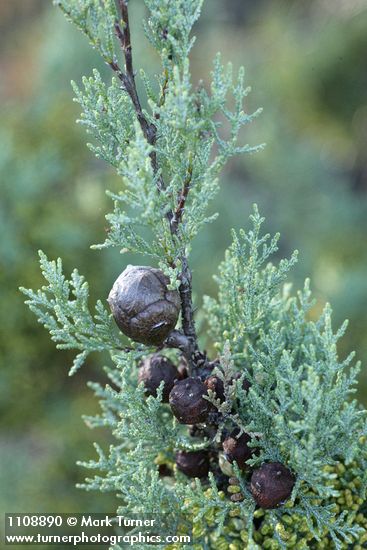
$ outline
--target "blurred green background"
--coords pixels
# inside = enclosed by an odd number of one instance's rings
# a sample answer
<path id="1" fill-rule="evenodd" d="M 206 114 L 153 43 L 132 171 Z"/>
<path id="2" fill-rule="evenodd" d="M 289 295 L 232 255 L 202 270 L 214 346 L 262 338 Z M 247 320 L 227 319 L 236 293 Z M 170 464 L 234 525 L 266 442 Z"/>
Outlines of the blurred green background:
<path id="1" fill-rule="evenodd" d="M 75 465 L 77 459 L 94 458 L 93 440 L 108 445 L 109 433 L 89 432 L 80 416 L 99 409 L 85 382 L 103 378 L 101 357 L 94 356 L 74 379 L 66 376 L 73 355 L 56 351 L 47 334 L 25 307 L 17 286 L 38 287 L 41 283 L 36 253 L 40 247 L 51 257 L 62 256 L 67 273 L 76 265 L 91 283 L 92 299 L 105 297 L 118 274 L 130 260 L 116 251 L 91 252 L 89 245 L 102 241 L 105 230 L 104 215 L 111 206 L 103 191 L 118 184 L 112 170 L 88 151 L 83 130 L 75 124 L 79 108 L 72 102 L 71 79 L 78 81 L 96 66 L 109 78 L 108 71 L 78 31 L 46 0 L 0 0 L 0 86 L 1 108 L 0 151 L 1 196 L 0 201 L 1 362 L 0 381 L 0 507 L 2 511 L 112 511 L 115 507 L 114 496 L 85 493 L 76 489 L 74 484 L 83 480 L 84 472 Z M 197 239 L 192 258 L 197 304 L 202 294 L 216 292 L 212 277 L 228 243 L 230 227 L 246 226 L 252 203 L 257 202 L 267 219 L 267 230 L 282 232 L 281 255 L 300 249 L 300 260 L 291 278 L 297 288 L 309 274 L 321 308 L 326 299 L 333 304 L 336 326 L 346 317 L 351 320 L 349 330 L 341 345 L 341 354 L 355 348 L 362 363 L 367 364 L 367 6 L 366 0 L 225 0 L 207 0 L 202 18 L 196 29 L 198 40 L 192 55 L 194 79 L 208 78 L 212 56 L 220 49 L 224 59 L 246 67 L 248 83 L 254 87 L 247 106 L 249 111 L 263 105 L 264 113 L 247 131 L 245 140 L 253 144 L 266 141 L 267 149 L 258 155 L 234 159 L 222 177 L 222 192 L 213 207 L 222 216 Z M 141 23 L 144 12 L 142 0 L 131 0 L 136 67 L 154 68 L 156 60 L 142 35 Z M 367 370 L 362 371 L 359 398 L 367 404 Z"/>

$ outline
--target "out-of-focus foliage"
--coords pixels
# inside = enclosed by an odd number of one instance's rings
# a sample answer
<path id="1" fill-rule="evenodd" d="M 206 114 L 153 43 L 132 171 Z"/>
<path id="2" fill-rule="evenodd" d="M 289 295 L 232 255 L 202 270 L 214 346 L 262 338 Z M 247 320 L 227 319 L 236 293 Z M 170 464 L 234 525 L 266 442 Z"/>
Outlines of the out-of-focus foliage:
<path id="1" fill-rule="evenodd" d="M 72 488 L 72 481 L 81 480 L 84 474 L 73 467 L 74 459 L 90 454 L 89 442 L 99 437 L 85 430 L 79 414 L 95 412 L 95 403 L 83 381 L 101 376 L 90 358 L 83 375 L 71 382 L 66 373 L 73 357 L 56 351 L 46 332 L 35 324 L 25 308 L 17 286 L 38 287 L 40 282 L 36 253 L 40 247 L 51 257 L 62 256 L 68 273 L 75 263 L 93 284 L 92 295 L 104 296 L 125 263 L 116 251 L 89 251 L 88 246 L 104 238 L 103 214 L 109 208 L 103 189 L 114 187 L 114 181 L 103 162 L 95 161 L 85 146 L 84 135 L 74 122 L 79 110 L 72 103 L 71 78 L 80 84 L 81 74 L 89 74 L 96 65 L 102 74 L 105 70 L 78 32 L 46 1 L 14 0 L 0 3 L 1 35 L 1 83 L 0 212 L 1 360 L 0 383 L 0 461 L 5 475 L 0 480 L 0 507 L 16 510 L 43 509 L 64 511 L 93 509 L 93 499 Z M 220 49 L 224 59 L 246 64 L 247 80 L 255 84 L 248 111 L 261 104 L 267 109 L 245 140 L 253 144 L 266 140 L 269 146 L 260 155 L 233 162 L 227 170 L 226 179 L 213 210 L 221 213 L 220 219 L 206 228 L 193 246 L 192 259 L 198 302 L 203 294 L 215 294 L 215 285 L 211 278 L 229 241 L 229 228 L 243 226 L 253 202 L 258 202 L 272 229 L 282 231 L 283 255 L 296 248 L 300 250 L 300 260 L 293 273 L 298 287 L 309 273 L 319 298 L 332 301 L 337 324 L 347 316 L 350 320 L 344 347 L 356 349 L 363 364 L 367 358 L 367 153 L 367 83 L 367 10 L 362 1 L 316 0 L 307 3 L 295 0 L 280 3 L 272 1 L 209 0 L 200 23 L 201 45 L 194 47 L 192 57 L 194 73 L 210 77 L 206 61 Z M 145 42 L 140 39 L 134 55 L 150 74 L 155 60 L 148 56 Z M 133 23 L 143 15 L 141 1 L 130 3 L 135 11 Z M 362 373 L 361 397 L 365 400 L 367 376 Z M 114 509 L 114 504 L 106 500 L 106 508 Z M 103 497 L 98 496 L 99 511 Z"/>
<path id="2" fill-rule="evenodd" d="M 245 30 L 242 24 L 235 26 L 228 10 L 217 9 L 223 18 L 222 33 L 208 32 L 207 52 L 222 50 L 224 58 L 234 57 L 238 63 L 245 61 L 246 68 L 256 86 L 255 93 L 249 97 L 267 108 L 257 125 L 248 130 L 259 134 L 252 139 L 266 139 L 268 145 L 261 155 L 233 164 L 228 176 L 231 186 L 244 191 L 247 205 L 255 200 L 270 223 L 287 241 L 287 252 L 296 248 L 301 252 L 297 270 L 299 285 L 309 273 L 321 301 L 331 300 L 339 323 L 346 315 L 352 322 L 346 338 L 364 362 L 367 355 L 366 312 L 367 294 L 366 274 L 367 256 L 367 158 L 365 145 L 367 137 L 367 63 L 364 53 L 367 46 L 367 7 L 360 2 L 324 2 L 284 2 L 281 7 L 274 2 L 263 2 L 260 11 L 249 10 Z M 215 10 L 210 9 L 207 13 L 213 23 Z"/>
<path id="3" fill-rule="evenodd" d="M 57 249 L 63 249 L 66 264 L 77 256 L 86 273 L 92 269 L 97 288 L 106 289 L 107 271 L 119 268 L 109 261 L 88 250 L 91 236 L 97 239 L 103 230 L 100 213 L 104 206 L 104 193 L 99 181 L 101 171 L 98 165 L 90 162 L 90 156 L 82 143 L 74 122 L 76 114 L 72 102 L 72 92 L 67 83 L 72 72 L 77 79 L 86 67 L 94 65 L 95 61 L 76 33 L 52 11 L 43 13 L 36 9 L 44 6 L 33 2 L 32 19 L 13 20 L 14 30 L 4 24 L 1 64 L 6 77 L 2 82 L 2 96 L 0 166 L 1 191 L 0 210 L 0 283 L 1 287 L 0 332 L 1 362 L 0 404 L 1 426 L 0 437 L 1 487 L 0 510 L 70 510 L 93 509 L 93 503 L 72 486 L 78 479 L 76 467 L 76 449 L 80 446 L 90 453 L 89 441 L 80 417 L 87 407 L 92 413 L 94 407 L 85 388 L 85 380 L 77 385 L 70 384 L 65 367 L 68 357 L 57 355 L 42 328 L 34 325 L 23 310 L 23 301 L 17 288 L 23 279 L 29 284 L 38 282 L 39 278 L 34 256 L 40 245 L 51 254 Z M 88 365 L 93 368 L 93 359 Z"/>

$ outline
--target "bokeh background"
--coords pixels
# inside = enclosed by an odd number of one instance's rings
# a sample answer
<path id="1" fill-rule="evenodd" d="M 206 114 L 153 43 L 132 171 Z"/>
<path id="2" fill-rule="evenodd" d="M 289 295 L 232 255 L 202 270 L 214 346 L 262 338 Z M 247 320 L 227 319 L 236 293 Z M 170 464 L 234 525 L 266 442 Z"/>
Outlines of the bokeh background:
<path id="1" fill-rule="evenodd" d="M 93 440 L 108 446 L 109 433 L 87 431 L 80 416 L 97 412 L 98 406 L 85 383 L 90 379 L 103 381 L 103 357 L 93 357 L 74 379 L 66 376 L 73 355 L 57 351 L 48 336 L 24 305 L 17 286 L 38 287 L 41 283 L 36 251 L 41 248 L 51 257 L 62 256 L 67 272 L 77 266 L 90 282 L 92 299 L 106 297 L 113 282 L 129 260 L 116 251 L 92 252 L 88 246 L 102 240 L 105 227 L 104 216 L 110 205 L 104 189 L 118 185 L 114 173 L 88 151 L 83 130 L 75 124 L 79 108 L 72 102 L 71 79 L 78 81 L 96 66 L 110 79 L 108 70 L 74 27 L 46 0 L 0 0 L 0 91 L 1 113 L 0 138 L 0 293 L 1 358 L 0 385 L 0 511 L 51 511 L 55 512 L 110 511 L 115 508 L 114 496 L 79 492 L 74 484 L 83 480 L 84 471 L 76 466 L 77 459 L 94 458 Z M 267 230 L 282 232 L 281 255 L 288 254 L 297 247 L 301 259 L 291 275 L 295 288 L 302 286 L 304 278 L 310 275 L 320 309 L 326 300 L 333 304 L 336 326 L 347 316 L 351 325 L 339 348 L 343 355 L 354 348 L 365 366 L 367 360 L 367 0 L 207 0 L 202 18 L 196 29 L 198 40 L 192 55 L 194 80 L 209 78 L 210 60 L 218 50 L 236 66 L 244 63 L 253 91 L 248 100 L 248 111 L 263 105 L 265 113 L 247 130 L 244 139 L 252 144 L 268 142 L 264 153 L 234 160 L 222 176 L 222 190 L 213 208 L 222 216 L 197 239 L 192 259 L 197 304 L 203 294 L 216 292 L 212 277 L 230 239 L 229 228 L 246 226 L 252 203 L 257 202 L 267 219 Z M 131 0 L 136 67 L 143 66 L 151 72 L 157 61 L 142 35 L 141 20 L 144 15 L 143 0 Z M 367 405 L 367 369 L 360 376 L 359 398 Z"/>

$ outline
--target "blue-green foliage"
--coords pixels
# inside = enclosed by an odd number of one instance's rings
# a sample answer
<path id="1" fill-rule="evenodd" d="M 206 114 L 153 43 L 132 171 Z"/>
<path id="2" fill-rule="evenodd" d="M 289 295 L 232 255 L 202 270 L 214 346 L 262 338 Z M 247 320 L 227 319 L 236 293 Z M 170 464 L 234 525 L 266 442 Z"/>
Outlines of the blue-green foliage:
<path id="1" fill-rule="evenodd" d="M 191 82 L 188 55 L 193 43 L 189 33 L 199 15 L 202 2 L 194 0 L 189 2 L 146 1 L 150 13 L 145 25 L 146 35 L 160 54 L 162 61 L 162 74 L 157 77 L 156 82 L 150 82 L 146 75 L 142 74 L 150 110 L 144 112 L 147 121 L 156 127 L 157 138 L 154 148 L 147 141 L 132 114 L 132 106 L 127 94 L 115 78 L 110 86 L 105 86 L 97 70 L 91 78 L 83 80 L 84 91 L 73 85 L 77 100 L 83 109 L 81 121 L 99 145 L 90 145 L 95 154 L 109 162 L 123 179 L 124 189 L 120 194 L 111 194 L 115 210 L 107 216 L 111 231 L 102 247 L 117 246 L 123 251 L 139 252 L 156 258 L 167 271 L 172 265 L 179 265 L 182 253 L 189 250 L 192 240 L 203 224 L 215 218 L 207 215 L 207 208 L 218 189 L 217 175 L 233 155 L 257 151 L 262 146 L 239 145 L 239 130 L 261 112 L 246 114 L 243 109 L 243 103 L 250 90 L 244 86 L 244 70 L 240 70 L 237 78 L 233 77 L 231 65 L 223 66 L 218 55 L 215 61 L 210 94 L 201 86 L 194 90 Z M 116 55 L 106 55 L 106 47 L 98 40 L 96 31 L 88 22 L 97 17 L 106 24 L 103 2 L 94 2 L 92 11 L 85 10 L 85 3 L 65 0 L 60 4 L 75 23 L 83 28 L 106 61 L 112 56 L 114 63 L 118 62 Z M 183 219 L 178 228 L 178 238 L 172 242 L 169 224 L 165 216 L 170 209 L 174 214 L 177 207 L 177 198 L 186 187 L 190 188 Z M 158 159 L 159 170 L 154 172 L 148 158 L 154 149 Z M 156 184 L 161 177 L 166 184 Z M 221 122 L 218 115 L 226 122 Z"/>
<path id="2" fill-rule="evenodd" d="M 282 506 L 270 513 L 275 526 L 282 514 L 302 513 L 317 538 L 326 530 L 337 548 L 342 548 L 342 541 L 358 538 L 359 528 L 345 515 L 338 515 L 323 501 L 336 494 L 325 466 L 355 462 L 356 474 L 367 482 L 359 438 L 366 434 L 365 413 L 349 398 L 354 389 L 359 366 L 349 368 L 354 356 L 339 360 L 336 346 L 347 325 L 333 333 L 329 305 L 316 321 L 310 315 L 312 304 L 308 281 L 296 299 L 289 296 L 289 288 L 282 288 L 288 271 L 296 261 L 296 254 L 275 266 L 267 262 L 277 249 L 278 236 L 261 235 L 262 220 L 255 207 L 252 231 L 235 234 L 218 273 L 218 298 L 205 298 L 205 310 L 213 339 L 222 361 L 216 372 L 224 381 L 226 400 L 222 405 L 209 391 L 209 398 L 222 414 L 217 439 L 224 427 L 236 425 L 253 435 L 260 452 L 250 462 L 253 466 L 266 460 L 280 460 L 295 472 L 297 480 L 292 496 L 293 507 Z M 202 225 L 214 217 L 207 214 L 208 206 L 217 189 L 219 172 L 233 155 L 259 150 L 239 142 L 240 128 L 258 114 L 246 115 L 242 104 L 249 90 L 244 87 L 243 69 L 234 80 L 231 66 L 224 68 L 218 55 L 215 61 L 209 93 L 202 85 L 194 90 L 190 77 L 188 55 L 193 43 L 190 32 L 201 10 L 201 0 L 145 0 L 149 13 L 145 26 L 146 34 L 162 59 L 162 73 L 153 84 L 142 74 L 150 109 L 142 114 L 150 128 L 155 127 L 154 140 L 149 136 L 124 87 L 115 79 L 108 87 L 97 72 L 84 82 L 84 91 L 73 85 L 83 112 L 81 120 L 96 142 L 90 148 L 114 167 L 125 185 L 120 194 L 111 194 L 115 210 L 107 216 L 111 228 L 103 247 L 111 246 L 152 256 L 170 276 L 172 285 L 176 287 L 182 259 L 189 252 L 192 240 Z M 95 316 L 88 308 L 88 284 L 75 270 L 68 282 L 62 271 L 61 261 L 51 262 L 41 253 L 41 268 L 48 284 L 39 291 L 24 290 L 30 307 L 60 347 L 79 351 L 71 372 L 75 371 L 92 351 L 108 351 L 112 362 L 106 369 L 113 386 L 92 385 L 101 403 L 102 415 L 86 419 L 88 426 L 109 426 L 117 441 L 106 453 L 97 446 L 98 460 L 81 464 L 102 473 L 86 481 L 85 488 L 116 492 L 123 498 L 119 513 L 167 511 L 174 516 L 189 514 L 198 507 L 196 520 L 213 511 L 219 532 L 236 507 L 248 523 L 248 535 L 251 540 L 255 504 L 238 469 L 244 501 L 236 504 L 222 497 L 210 475 L 211 495 L 199 481 L 192 485 L 176 470 L 170 484 L 158 476 L 157 462 L 172 463 L 176 449 L 194 450 L 209 445 L 208 439 L 195 444 L 173 418 L 167 405 L 161 404 L 162 388 L 157 398 L 146 398 L 136 379 L 136 365 L 152 349 L 131 345 L 126 352 L 122 340 L 102 302 L 97 302 Z M 113 28 L 118 17 L 113 0 L 61 0 L 56 3 L 87 36 L 108 64 L 119 64 Z M 171 233 L 169 213 L 177 217 L 177 232 Z M 184 212 L 177 214 L 177 201 L 185 194 Z M 241 388 L 244 377 L 252 384 L 248 393 Z M 243 377 L 233 383 L 233 372 L 239 372 Z"/>
<path id="3" fill-rule="evenodd" d="M 348 399 L 354 391 L 360 364 L 350 367 L 354 354 L 341 361 L 337 356 L 337 342 L 344 334 L 347 323 L 334 333 L 331 324 L 331 308 L 327 304 L 319 319 L 311 320 L 308 315 L 313 305 L 308 280 L 298 297 L 289 297 L 288 292 L 280 292 L 280 285 L 291 262 L 284 260 L 277 266 L 269 264 L 260 270 L 262 264 L 276 248 L 276 238 L 266 245 L 269 235 L 261 236 L 259 231 L 262 220 L 255 209 L 253 220 L 254 229 L 241 235 L 245 247 L 241 245 L 236 235 L 220 268 L 218 300 L 206 298 L 207 313 L 213 336 L 222 343 L 224 337 L 229 339 L 233 352 L 233 362 L 252 385 L 248 393 L 240 392 L 240 404 L 231 420 L 248 433 L 256 434 L 258 446 L 263 452 L 250 463 L 255 464 L 268 460 L 286 462 L 297 474 L 297 483 L 293 497 L 298 498 L 305 508 L 303 512 L 325 523 L 333 515 L 321 507 L 314 510 L 308 503 L 307 494 L 310 488 L 322 498 L 336 495 L 333 488 L 329 483 L 330 475 L 325 468 L 339 460 L 349 464 L 360 455 L 361 447 L 360 439 L 365 429 L 365 411 L 361 410 L 356 402 Z M 224 413 L 223 405 L 218 404 L 218 409 Z"/>
<path id="4" fill-rule="evenodd" d="M 88 304 L 89 287 L 83 276 L 79 274 L 77 270 L 73 271 L 70 281 L 66 279 L 63 273 L 61 260 L 49 261 L 44 254 L 40 251 L 40 264 L 42 273 L 48 284 L 36 292 L 22 288 L 21 289 L 28 298 L 26 302 L 31 310 L 50 333 L 52 340 L 56 342 L 59 349 L 72 349 L 80 351 L 73 363 L 70 374 L 74 374 L 77 369 L 83 364 L 89 354 L 94 351 L 107 351 L 120 348 L 122 343 L 115 325 L 109 313 L 99 300 L 96 305 L 94 317 L 90 312 Z"/>
<path id="5" fill-rule="evenodd" d="M 359 528 L 351 526 L 345 517 L 336 517 L 330 506 L 322 506 L 322 500 L 337 494 L 330 483 L 334 477 L 324 468 L 341 460 L 347 464 L 359 458 L 361 451 L 360 437 L 366 433 L 365 414 L 349 396 L 354 390 L 358 364 L 348 372 L 353 355 L 342 361 L 338 359 L 336 345 L 347 325 L 333 333 L 331 326 L 331 310 L 327 305 L 318 321 L 306 319 L 312 304 L 308 281 L 296 299 L 281 289 L 287 262 L 283 261 L 277 266 L 267 266 L 263 271 L 255 270 L 254 275 L 238 288 L 250 297 L 257 296 L 262 305 L 261 316 L 256 306 L 252 315 L 244 310 L 242 318 L 235 308 L 226 320 L 226 330 L 235 328 L 239 321 L 257 325 L 256 336 L 250 331 L 242 336 L 241 346 L 233 350 L 227 338 L 218 374 L 224 379 L 227 395 L 226 404 L 221 404 L 210 394 L 209 398 L 223 414 L 223 423 L 234 424 L 256 436 L 260 454 L 250 461 L 253 466 L 266 460 L 276 460 L 288 464 L 298 476 L 292 499 L 296 502 L 293 508 L 281 507 L 272 513 L 276 522 L 284 514 L 303 514 L 316 537 L 326 528 L 339 548 L 344 535 L 358 538 Z M 87 290 L 79 275 L 73 274 L 71 283 L 76 297 L 70 301 L 69 283 L 63 278 L 61 266 L 42 258 L 42 267 L 56 298 L 47 299 L 47 289 L 36 295 L 31 293 L 31 306 L 50 330 L 54 339 L 63 340 L 61 347 L 85 347 L 86 351 L 109 349 L 114 366 L 105 369 L 115 388 L 91 384 L 101 402 L 102 414 L 85 420 L 90 427 L 109 426 L 117 440 L 107 455 L 98 447 L 99 460 L 81 464 L 103 473 L 87 480 L 85 488 L 116 492 L 124 498 L 119 513 L 166 509 L 177 515 L 185 501 L 189 510 L 196 505 L 201 509 L 197 519 L 215 508 L 219 529 L 232 509 L 239 505 L 250 526 L 254 504 L 243 482 L 244 502 L 236 505 L 221 498 L 211 477 L 212 493 L 209 498 L 200 482 L 192 487 L 177 474 L 175 487 L 168 487 L 156 473 L 156 458 L 160 456 L 171 462 L 176 449 L 194 450 L 206 446 L 209 442 L 193 443 L 172 419 L 169 409 L 160 402 L 162 396 L 145 398 L 143 388 L 136 385 L 136 365 L 144 353 L 141 349 L 128 353 L 118 352 L 119 342 L 109 319 L 101 310 L 95 325 L 86 307 Z M 221 267 L 220 296 L 224 297 L 224 291 L 234 276 L 233 265 L 240 264 L 244 272 L 253 268 L 259 258 L 267 257 L 270 247 L 274 252 L 274 243 L 264 250 L 265 237 L 260 234 L 261 219 L 255 209 L 252 232 L 241 234 L 248 247 L 246 255 L 236 239 Z M 241 380 L 231 386 L 228 381 L 234 370 L 239 372 L 252 384 L 247 395 L 241 388 Z M 214 305 L 216 300 L 211 300 L 208 316 L 211 326 L 218 326 Z M 56 321 L 71 319 L 70 323 L 59 331 L 52 310 L 56 311 Z M 361 469 L 356 473 L 367 483 L 366 473 Z M 269 281 L 269 272 L 274 284 L 263 284 Z M 315 493 L 320 503 L 314 504 Z"/>
<path id="6" fill-rule="evenodd" d="M 145 3 L 150 13 L 149 19 L 144 22 L 144 28 L 147 38 L 160 55 L 163 66 L 169 70 L 172 64 L 171 61 L 177 66 L 181 66 L 187 59 L 196 38 L 191 36 L 192 27 L 199 18 L 204 0 L 179 0 L 174 2 L 157 0 L 145 0 Z"/>
<path id="7" fill-rule="evenodd" d="M 53 2 L 63 11 L 67 18 L 75 24 L 89 39 L 92 46 L 98 50 L 106 61 L 113 61 L 117 59 L 117 50 L 115 42 L 114 24 L 117 17 L 117 12 L 115 0 L 56 0 Z"/>
<path id="8" fill-rule="evenodd" d="M 218 300 L 205 297 L 205 305 L 209 318 L 212 338 L 217 342 L 217 348 L 222 349 L 221 342 L 223 338 L 230 340 L 233 352 L 243 351 L 246 338 L 257 339 L 259 331 L 269 321 L 267 317 L 270 306 L 279 301 L 278 291 L 280 283 L 284 281 L 288 271 L 297 260 L 297 253 L 293 254 L 290 260 L 282 260 L 277 268 L 266 261 L 277 251 L 278 234 L 271 239 L 269 234 L 260 235 L 261 225 L 264 221 L 259 215 L 256 207 L 252 217 L 253 229 L 247 233 L 241 230 L 238 236 L 233 230 L 233 243 L 227 251 L 225 261 L 219 266 L 219 277 L 214 278 L 219 286 Z"/>
<path id="9" fill-rule="evenodd" d="M 241 234 L 241 243 L 236 235 L 220 268 L 218 300 L 206 298 L 207 317 L 215 340 L 229 340 L 235 363 L 252 385 L 248 395 L 243 395 L 238 414 L 242 426 L 249 432 L 261 434 L 260 445 L 265 452 L 261 459 L 282 460 L 290 464 L 295 471 L 302 472 L 299 479 L 303 479 L 321 494 L 329 495 L 323 476 L 323 467 L 337 458 L 350 462 L 359 451 L 360 419 L 365 413 L 359 410 L 356 401 L 348 401 L 349 395 L 353 393 L 360 364 L 348 369 L 354 357 L 353 353 L 343 361 L 338 359 L 337 342 L 344 334 L 347 323 L 334 333 L 331 324 L 331 309 L 328 304 L 317 321 L 306 319 L 313 304 L 308 280 L 297 298 L 289 297 L 287 292 L 279 293 L 279 287 L 295 257 L 290 261 L 282 260 L 277 267 L 269 263 L 261 269 L 262 265 L 276 249 L 277 236 L 266 245 L 270 235 L 260 236 L 261 219 L 256 209 L 253 218 L 254 230 Z"/>

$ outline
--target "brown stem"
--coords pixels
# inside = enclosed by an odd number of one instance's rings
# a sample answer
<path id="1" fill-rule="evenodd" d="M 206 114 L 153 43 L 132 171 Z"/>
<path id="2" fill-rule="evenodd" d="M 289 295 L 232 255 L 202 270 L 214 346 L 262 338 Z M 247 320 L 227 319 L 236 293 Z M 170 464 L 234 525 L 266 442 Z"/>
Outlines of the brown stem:
<path id="1" fill-rule="evenodd" d="M 113 62 L 109 63 L 123 84 L 124 88 L 131 98 L 140 125 L 148 143 L 154 146 L 157 138 L 157 129 L 155 125 L 147 120 L 143 113 L 136 86 L 133 62 L 128 7 L 127 0 L 118 0 L 123 29 L 117 20 L 115 24 L 116 35 L 121 44 L 125 60 L 125 73 L 121 70 L 117 63 Z M 186 339 L 183 353 L 187 358 L 191 371 L 196 372 L 196 357 L 203 356 L 199 351 L 193 313 L 192 294 L 192 276 L 187 257 L 184 253 L 181 258 L 182 269 L 180 278 L 181 282 L 179 289 L 181 300 L 183 335 Z M 188 175 L 183 186 L 176 210 L 167 213 L 171 233 L 173 238 L 177 238 L 179 224 L 182 218 L 192 178 L 192 163 L 190 158 Z M 156 152 L 152 150 L 150 157 L 154 174 L 158 176 L 159 170 Z M 157 186 L 160 193 L 165 189 L 164 179 L 160 174 L 157 178 Z M 162 93 L 161 106 L 164 103 L 168 82 L 167 73 Z M 182 338 L 177 346 L 180 350 L 182 345 Z M 173 337 L 171 343 L 175 342 Z"/>
<path id="2" fill-rule="evenodd" d="M 180 350 L 189 361 L 191 354 L 191 343 L 187 336 L 182 332 L 178 330 L 173 330 L 166 339 L 163 343 L 164 347 L 175 348 Z"/>
<path id="3" fill-rule="evenodd" d="M 133 69 L 133 62 L 131 42 L 128 7 L 126 0 L 119 0 L 119 5 L 123 27 L 122 30 L 118 22 L 115 22 L 115 28 L 116 34 L 121 44 L 125 60 L 125 66 L 126 70 L 125 79 L 128 86 L 128 92 L 131 98 L 138 116 L 139 122 L 144 124 L 143 132 L 149 130 L 150 126 L 143 115 L 141 106 L 136 87 L 134 70 Z M 151 134 L 155 133 L 152 127 Z"/>
<path id="4" fill-rule="evenodd" d="M 131 45 L 130 29 L 128 7 L 126 0 L 119 0 L 119 4 L 122 20 L 124 24 L 123 33 L 123 47 L 125 54 L 126 66 L 126 70 L 128 74 L 133 74 L 132 50 Z"/>
<path id="5" fill-rule="evenodd" d="M 159 107 L 161 107 L 164 105 L 167 91 L 168 85 L 169 80 L 168 71 L 166 68 L 164 71 L 164 77 L 165 75 L 164 81 L 162 86 L 162 90 L 161 97 L 159 103 Z M 157 120 L 159 120 L 160 117 L 159 113 L 155 113 L 154 115 Z"/>
<path id="6" fill-rule="evenodd" d="M 192 179 L 193 169 L 192 160 L 190 154 L 188 173 L 183 183 L 183 185 L 176 209 L 171 220 L 171 228 L 174 234 L 176 234 L 178 230 L 178 226 L 181 221 L 184 211 L 187 197 L 189 192 Z"/>
<path id="7" fill-rule="evenodd" d="M 201 357 L 202 355 L 199 350 L 193 313 L 192 294 L 192 274 L 188 264 L 187 256 L 183 255 L 181 259 L 182 264 L 181 281 L 179 289 L 181 300 L 181 305 L 182 325 L 183 331 L 189 342 L 188 362 L 192 374 L 197 374 L 197 358 Z"/>
<path id="8" fill-rule="evenodd" d="M 195 325 L 192 298 L 192 274 L 188 262 L 187 256 L 184 253 L 181 258 L 182 269 L 181 274 L 181 283 L 179 289 L 181 300 L 182 326 L 184 334 L 188 337 L 190 344 L 190 353 L 189 364 L 192 368 L 192 372 L 196 372 L 197 362 L 197 358 L 203 357 L 199 350 Z M 184 181 L 181 193 L 179 197 L 177 207 L 173 214 L 170 225 L 172 234 L 177 236 L 179 224 L 181 222 L 190 188 L 193 172 L 192 158 L 190 154 L 188 173 Z"/>

